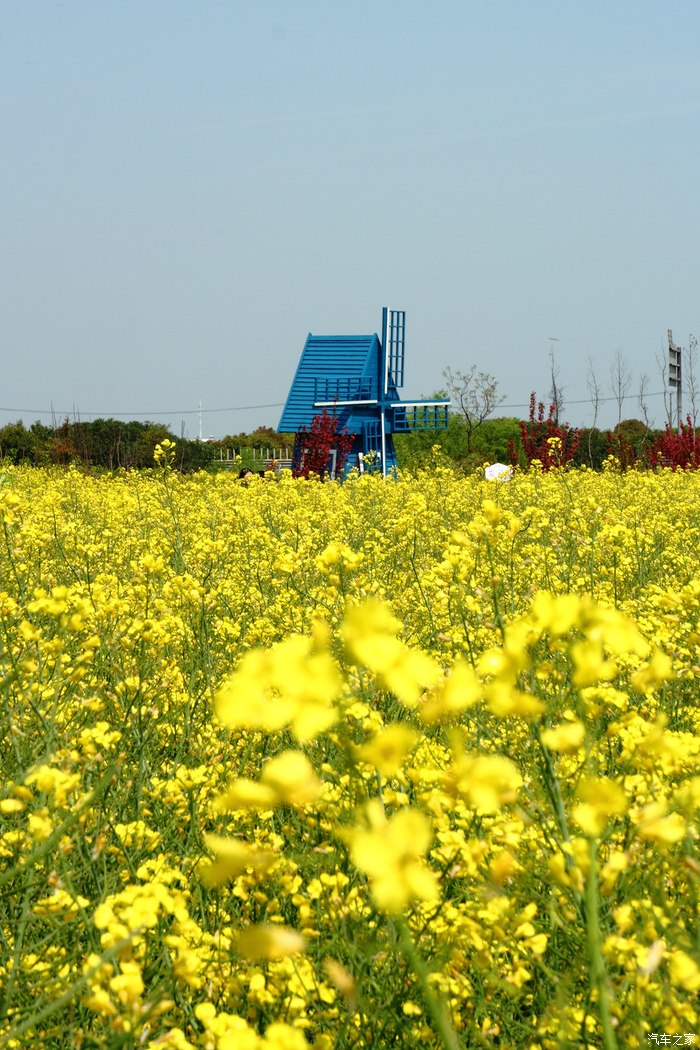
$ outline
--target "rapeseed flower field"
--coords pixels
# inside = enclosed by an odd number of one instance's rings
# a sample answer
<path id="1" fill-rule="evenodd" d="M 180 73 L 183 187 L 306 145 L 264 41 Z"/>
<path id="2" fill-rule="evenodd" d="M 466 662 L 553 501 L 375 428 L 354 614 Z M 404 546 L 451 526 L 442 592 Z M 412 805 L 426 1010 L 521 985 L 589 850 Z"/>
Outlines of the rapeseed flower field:
<path id="1" fill-rule="evenodd" d="M 700 802 L 700 475 L 693 472 L 621 472 L 613 460 L 602 473 L 532 469 L 503 484 L 438 468 L 411 478 L 350 477 L 345 483 L 176 474 L 165 442 L 152 471 L 95 477 L 70 469 L 6 468 L 0 486 L 0 650 L 2 661 L 0 819 L 0 1047 L 261 1050 L 407 1047 L 629 1047 L 700 1042 L 700 935 L 698 829 Z"/>

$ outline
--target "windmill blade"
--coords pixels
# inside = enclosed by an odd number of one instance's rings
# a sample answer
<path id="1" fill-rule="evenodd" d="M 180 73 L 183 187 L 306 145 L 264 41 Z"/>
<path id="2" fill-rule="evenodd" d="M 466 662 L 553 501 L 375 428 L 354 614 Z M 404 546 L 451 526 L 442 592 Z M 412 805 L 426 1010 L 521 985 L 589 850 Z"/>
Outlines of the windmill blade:
<path id="1" fill-rule="evenodd" d="M 385 397 L 389 395 L 389 385 L 393 384 L 396 389 L 402 387 L 404 383 L 405 329 L 405 322 L 406 312 L 402 310 L 390 310 L 385 339 L 386 344 L 384 353 L 385 363 L 384 388 Z"/>

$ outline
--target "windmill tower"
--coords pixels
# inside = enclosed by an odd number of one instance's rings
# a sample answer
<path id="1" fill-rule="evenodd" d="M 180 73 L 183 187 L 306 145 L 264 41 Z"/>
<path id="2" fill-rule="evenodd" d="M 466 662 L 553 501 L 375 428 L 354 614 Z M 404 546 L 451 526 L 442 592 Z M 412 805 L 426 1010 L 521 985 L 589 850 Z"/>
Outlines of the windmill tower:
<path id="1" fill-rule="evenodd" d="M 310 426 L 314 417 L 325 410 L 337 415 L 339 430 L 345 430 L 354 437 L 347 466 L 363 468 L 365 458 L 371 452 L 378 458 L 384 477 L 397 463 L 392 434 L 428 429 L 447 428 L 449 400 L 427 399 L 405 402 L 400 399 L 399 390 L 404 383 L 405 339 L 405 311 L 383 308 L 381 335 L 343 336 L 308 336 L 278 428 L 281 433 L 297 433 Z"/>

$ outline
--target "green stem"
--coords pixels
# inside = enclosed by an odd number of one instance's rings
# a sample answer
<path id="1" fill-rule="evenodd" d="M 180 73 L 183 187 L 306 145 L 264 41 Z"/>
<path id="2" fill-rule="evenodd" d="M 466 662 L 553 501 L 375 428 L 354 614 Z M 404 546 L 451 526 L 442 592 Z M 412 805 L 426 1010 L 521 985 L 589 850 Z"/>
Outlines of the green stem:
<path id="1" fill-rule="evenodd" d="M 137 931 L 122 939 L 104 953 L 97 964 L 92 967 L 56 999 L 25 1019 L 15 1027 L 0 1035 L 0 1046 L 18 1046 L 17 1039 L 26 1032 L 36 1027 L 67 1004 L 85 987 L 104 964 L 118 957 L 119 953 L 130 944 Z"/>
<path id="2" fill-rule="evenodd" d="M 22 909 L 15 938 L 13 957 L 9 969 L 3 1002 L 0 1008 L 0 1019 L 4 1019 L 8 1014 L 10 1008 L 18 971 L 19 971 L 27 923 L 31 914 L 30 902 L 33 887 L 29 884 L 26 888 L 22 905 Z"/>
<path id="3" fill-rule="evenodd" d="M 590 848 L 589 869 L 587 878 L 585 895 L 586 905 L 586 924 L 591 990 L 597 989 L 599 1016 L 603 1034 L 603 1045 L 606 1050 L 617 1050 L 617 1041 L 615 1037 L 610 1009 L 610 999 L 605 962 L 603 955 L 600 927 L 597 848 L 595 840 L 590 840 Z"/>
<path id="4" fill-rule="evenodd" d="M 492 582 L 491 587 L 491 595 L 496 623 L 502 639 L 505 640 L 505 625 L 501 610 L 497 592 L 496 575 L 492 547 L 487 537 L 485 544 L 491 577 Z"/>
<path id="5" fill-rule="evenodd" d="M 45 856 L 50 853 L 66 833 L 80 818 L 85 809 L 97 799 L 112 780 L 117 765 L 113 761 L 94 788 L 88 792 L 62 823 L 52 834 L 25 858 L 6 871 L 0 874 L 0 887 L 12 881 L 19 873 L 27 871 L 33 867 Z"/>
<path id="6" fill-rule="evenodd" d="M 446 1050 L 464 1050 L 453 1028 L 446 1004 L 439 998 L 429 980 L 429 969 L 418 951 L 405 921 L 396 918 L 396 924 L 400 937 L 400 944 L 405 956 L 417 977 L 424 1003 L 433 1026 Z"/>

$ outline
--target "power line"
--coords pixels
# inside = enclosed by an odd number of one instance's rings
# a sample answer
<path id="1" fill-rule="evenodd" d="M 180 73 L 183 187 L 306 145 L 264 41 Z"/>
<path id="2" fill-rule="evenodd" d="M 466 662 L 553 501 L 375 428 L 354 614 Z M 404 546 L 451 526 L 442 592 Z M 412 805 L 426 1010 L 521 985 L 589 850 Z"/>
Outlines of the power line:
<path id="1" fill-rule="evenodd" d="M 0 406 L 0 412 L 25 413 L 66 417 L 85 415 L 98 418 L 111 418 L 122 417 L 133 418 L 142 417 L 199 415 L 200 409 L 144 411 L 113 411 L 102 413 L 75 408 L 68 411 L 53 409 L 6 407 Z M 219 408 L 201 408 L 201 414 L 212 414 L 284 407 L 284 403 L 270 403 L 254 405 L 242 405 Z M 638 400 L 638 394 L 625 394 L 621 398 L 616 396 L 578 399 L 564 399 L 565 405 L 600 404 L 606 402 L 616 402 L 630 400 Z M 515 403 L 499 404 L 499 408 L 517 409 L 529 408 L 530 402 L 525 403 Z M 664 397 L 669 392 L 660 391 L 644 394 L 644 398 Z"/>
<path id="2" fill-rule="evenodd" d="M 155 416 L 166 416 L 199 415 L 200 409 L 160 411 L 119 412 L 113 411 L 106 414 L 80 409 L 75 407 L 69 411 L 50 409 L 4 407 L 0 406 L 0 412 L 12 412 L 33 413 L 41 415 L 66 416 L 84 415 L 95 416 L 99 418 Z M 283 407 L 283 403 L 269 403 L 271 404 L 236 406 L 224 408 L 201 409 L 202 414 L 208 414 Z"/>
<path id="3" fill-rule="evenodd" d="M 620 397 L 615 396 L 607 397 L 601 397 L 594 399 L 590 397 L 585 399 L 573 400 L 563 397 L 564 405 L 572 405 L 589 404 L 593 407 L 596 403 L 625 401 L 630 399 L 637 400 L 639 396 L 638 394 L 627 394 Z M 499 408 L 529 408 L 530 402 L 521 404 L 499 404 Z M 667 392 L 662 391 L 651 393 L 644 393 L 644 398 L 660 397 L 667 396 Z"/>

